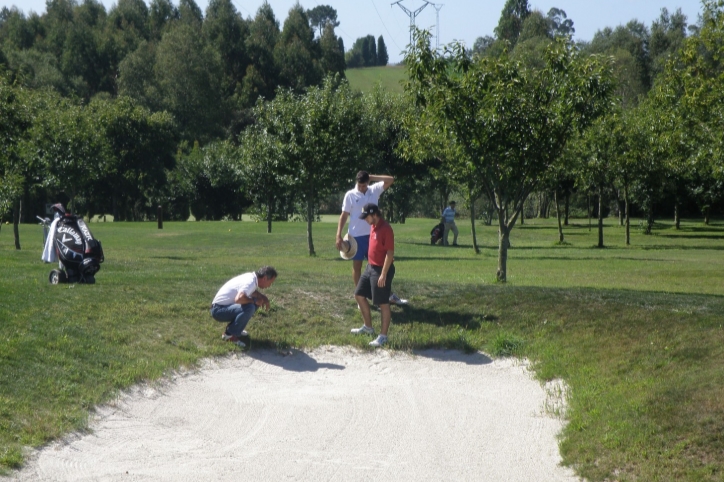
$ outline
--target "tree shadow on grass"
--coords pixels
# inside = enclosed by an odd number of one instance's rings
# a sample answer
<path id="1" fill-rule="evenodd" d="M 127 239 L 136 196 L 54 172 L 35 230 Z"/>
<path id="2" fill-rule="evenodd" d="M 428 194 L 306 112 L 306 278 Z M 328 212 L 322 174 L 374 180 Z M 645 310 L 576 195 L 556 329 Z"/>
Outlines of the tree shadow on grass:
<path id="1" fill-rule="evenodd" d="M 409 305 L 398 305 L 399 311 L 395 310 L 392 320 L 392 324 L 405 324 L 424 323 L 441 327 L 452 326 L 458 326 L 467 330 L 476 330 L 480 328 L 483 322 L 493 322 L 497 320 L 497 316 L 491 315 L 478 315 L 456 311 L 447 311 L 433 310 L 414 306 Z"/>
<path id="2" fill-rule="evenodd" d="M 320 363 L 308 354 L 298 349 L 287 349 L 284 354 L 274 350 L 262 349 L 264 350 L 251 350 L 246 354 L 251 358 L 261 362 L 281 367 L 284 370 L 296 372 L 315 372 L 321 369 L 344 370 L 345 366 L 329 363 Z"/>
<path id="3" fill-rule="evenodd" d="M 432 359 L 437 361 L 446 362 L 460 362 L 469 365 L 486 365 L 492 363 L 492 359 L 484 354 L 477 351 L 470 353 L 466 353 L 457 349 L 422 349 L 418 350 L 413 350 L 414 355 Z"/>

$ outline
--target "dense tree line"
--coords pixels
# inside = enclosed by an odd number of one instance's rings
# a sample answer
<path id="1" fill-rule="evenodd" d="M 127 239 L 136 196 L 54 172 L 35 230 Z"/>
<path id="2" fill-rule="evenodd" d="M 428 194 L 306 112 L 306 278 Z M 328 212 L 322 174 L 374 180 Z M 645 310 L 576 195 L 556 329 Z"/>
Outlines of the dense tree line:
<path id="1" fill-rule="evenodd" d="M 373 35 L 367 35 L 356 40 L 352 47 L 345 55 L 346 64 L 349 68 L 385 66 L 389 63 L 389 55 L 382 34 L 376 41 Z"/>
<path id="2" fill-rule="evenodd" d="M 290 88 L 299 93 L 309 85 L 320 85 L 326 74 L 344 75 L 345 67 L 343 45 L 334 32 L 336 13 L 332 8 L 322 16 L 316 9 L 307 12 L 298 4 L 293 7 L 281 27 L 269 4 L 262 5 L 253 18 L 242 18 L 231 0 L 211 0 L 204 14 L 193 0 L 181 0 L 176 6 L 168 0 L 152 0 L 149 6 L 142 0 L 121 0 L 108 11 L 98 0 L 50 0 L 43 15 L 33 13 L 27 16 L 15 8 L 0 11 L 0 62 L 16 84 L 35 90 L 51 88 L 65 97 L 74 97 L 86 103 L 97 96 L 127 96 L 154 112 L 165 111 L 174 116 L 181 139 L 202 142 L 237 134 L 248 121 L 248 112 L 259 98 L 271 100 L 278 89 Z"/>

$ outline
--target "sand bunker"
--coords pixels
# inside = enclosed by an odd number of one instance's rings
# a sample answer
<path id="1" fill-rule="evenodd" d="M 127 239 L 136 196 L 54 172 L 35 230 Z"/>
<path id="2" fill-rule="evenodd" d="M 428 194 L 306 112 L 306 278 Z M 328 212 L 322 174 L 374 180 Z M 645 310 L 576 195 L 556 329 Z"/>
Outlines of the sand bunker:
<path id="1" fill-rule="evenodd" d="M 74 435 L 31 454 L 27 467 L 9 477 L 14 481 L 274 481 L 538 481 L 577 481 L 571 470 L 561 466 L 556 437 L 563 424 L 545 408 L 557 403 L 517 360 L 492 360 L 481 354 L 466 355 L 455 351 L 423 351 L 413 356 L 382 349 L 372 353 L 337 347 L 324 347 L 308 353 L 295 350 L 286 355 L 270 351 L 253 351 L 204 362 L 200 370 L 179 374 L 158 385 L 136 387 L 112 403 L 97 410 L 88 433 Z"/>

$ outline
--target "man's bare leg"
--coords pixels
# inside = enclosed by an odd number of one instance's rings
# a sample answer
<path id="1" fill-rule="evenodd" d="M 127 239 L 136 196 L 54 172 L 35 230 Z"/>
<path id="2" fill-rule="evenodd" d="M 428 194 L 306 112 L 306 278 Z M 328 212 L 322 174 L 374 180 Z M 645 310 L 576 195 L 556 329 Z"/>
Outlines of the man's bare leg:
<path id="1" fill-rule="evenodd" d="M 391 320 L 391 310 L 389 304 L 380 304 L 379 307 L 381 313 L 382 321 L 381 329 L 380 334 L 387 336 L 388 330 Z M 369 317 L 369 311 L 368 314 Z"/>
<path id="2" fill-rule="evenodd" d="M 353 260 L 353 279 L 355 288 L 356 288 L 359 282 L 359 280 L 361 276 L 361 270 L 363 261 L 361 260 Z"/>
<path id="3" fill-rule="evenodd" d="M 366 297 L 358 295 L 355 295 L 363 320 L 365 326 L 372 328 L 370 306 Z M 389 310 L 389 304 L 388 306 L 388 312 Z"/>

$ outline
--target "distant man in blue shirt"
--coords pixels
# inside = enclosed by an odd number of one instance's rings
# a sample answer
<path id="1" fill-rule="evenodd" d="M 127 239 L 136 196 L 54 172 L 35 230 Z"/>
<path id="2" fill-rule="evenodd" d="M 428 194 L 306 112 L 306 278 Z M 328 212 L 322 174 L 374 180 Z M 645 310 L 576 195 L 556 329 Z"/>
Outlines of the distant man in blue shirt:
<path id="1" fill-rule="evenodd" d="M 449 205 L 442 213 L 442 220 L 444 224 L 443 244 L 446 246 L 449 246 L 449 240 L 448 242 L 449 233 L 451 229 L 454 234 L 453 246 L 458 246 L 457 242 L 458 234 L 458 229 L 455 223 L 456 210 L 455 212 L 456 202 L 454 201 L 450 201 Z"/>

